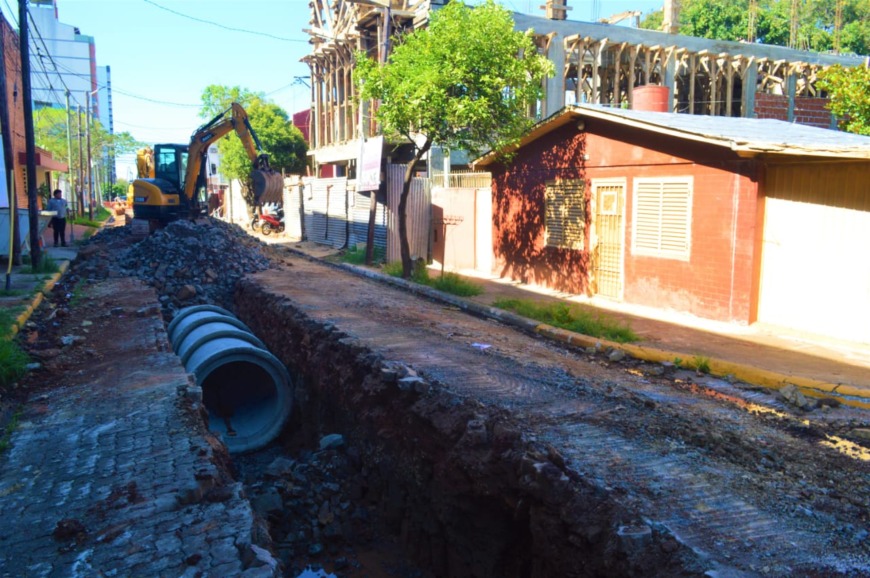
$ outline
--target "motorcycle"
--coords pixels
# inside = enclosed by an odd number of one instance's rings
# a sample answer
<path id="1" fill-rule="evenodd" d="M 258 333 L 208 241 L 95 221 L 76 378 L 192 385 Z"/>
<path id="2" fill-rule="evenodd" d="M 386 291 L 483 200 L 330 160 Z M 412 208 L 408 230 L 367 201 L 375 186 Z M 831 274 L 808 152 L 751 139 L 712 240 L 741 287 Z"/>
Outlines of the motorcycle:
<path id="1" fill-rule="evenodd" d="M 284 214 L 282 208 L 277 208 L 274 213 L 268 213 L 264 212 L 260 217 L 260 228 L 263 235 L 266 236 L 270 235 L 273 231 L 279 234 L 285 232 Z"/>

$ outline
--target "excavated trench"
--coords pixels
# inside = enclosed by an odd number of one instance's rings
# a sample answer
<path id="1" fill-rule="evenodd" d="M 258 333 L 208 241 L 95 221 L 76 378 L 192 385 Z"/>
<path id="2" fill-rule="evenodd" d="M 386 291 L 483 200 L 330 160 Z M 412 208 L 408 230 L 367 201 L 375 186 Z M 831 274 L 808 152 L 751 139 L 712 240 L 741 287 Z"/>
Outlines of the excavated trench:
<path id="1" fill-rule="evenodd" d="M 355 501 L 365 505 L 363 521 L 397 538 L 409 559 L 432 576 L 470 577 L 635 576 L 701 576 L 705 568 L 692 551 L 680 545 L 665 529 L 652 527 L 623 509 L 599 483 L 579 477 L 550 445 L 526 438 L 520 418 L 502 408 L 452 393 L 445 385 L 419 375 L 403 363 L 384 358 L 326 322 L 313 320 L 297 305 L 260 287 L 256 282 L 243 282 L 236 296 L 236 314 L 295 376 L 292 415 L 281 437 L 283 447 L 317 447 L 326 434 L 341 433 L 345 444 L 345 476 L 357 480 L 351 494 Z M 329 543 L 330 535 L 355 532 L 349 524 L 330 530 L 333 513 L 350 505 L 327 495 L 318 511 L 307 511 L 321 542 Z M 276 517 L 272 525 L 286 525 L 273 538 L 279 545 L 296 531 Z M 293 469 L 286 468 L 287 480 L 278 493 L 293 495 Z"/>

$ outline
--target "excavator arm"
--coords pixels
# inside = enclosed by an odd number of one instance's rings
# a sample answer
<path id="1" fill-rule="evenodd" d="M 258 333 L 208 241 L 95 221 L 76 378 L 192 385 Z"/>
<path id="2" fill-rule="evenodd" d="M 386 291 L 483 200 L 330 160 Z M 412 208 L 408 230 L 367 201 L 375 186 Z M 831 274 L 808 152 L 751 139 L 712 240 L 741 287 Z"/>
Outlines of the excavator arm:
<path id="1" fill-rule="evenodd" d="M 192 136 L 189 147 L 188 166 L 185 174 L 184 191 L 188 198 L 192 200 L 196 197 L 196 190 L 205 157 L 210 145 L 234 130 L 240 139 L 252 165 L 251 179 L 254 187 L 254 198 L 259 199 L 263 194 L 274 195 L 283 188 L 283 180 L 280 174 L 270 168 L 267 155 L 262 153 L 262 147 L 249 121 L 247 113 L 241 105 L 234 102 L 229 109 L 198 129 Z"/>

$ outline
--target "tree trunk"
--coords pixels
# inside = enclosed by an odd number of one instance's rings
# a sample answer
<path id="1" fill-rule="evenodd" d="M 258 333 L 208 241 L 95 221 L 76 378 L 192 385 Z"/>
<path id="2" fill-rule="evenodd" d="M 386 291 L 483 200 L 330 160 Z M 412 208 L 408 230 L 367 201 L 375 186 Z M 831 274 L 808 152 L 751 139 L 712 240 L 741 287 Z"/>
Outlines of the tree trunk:
<path id="1" fill-rule="evenodd" d="M 415 166 L 430 148 L 432 143 L 431 139 L 427 138 L 423 146 L 418 149 L 413 159 L 406 169 L 398 208 L 399 218 L 399 230 L 401 257 L 402 261 L 403 278 L 408 279 L 412 276 L 413 264 L 411 260 L 410 250 L 407 231 L 407 202 Z"/>

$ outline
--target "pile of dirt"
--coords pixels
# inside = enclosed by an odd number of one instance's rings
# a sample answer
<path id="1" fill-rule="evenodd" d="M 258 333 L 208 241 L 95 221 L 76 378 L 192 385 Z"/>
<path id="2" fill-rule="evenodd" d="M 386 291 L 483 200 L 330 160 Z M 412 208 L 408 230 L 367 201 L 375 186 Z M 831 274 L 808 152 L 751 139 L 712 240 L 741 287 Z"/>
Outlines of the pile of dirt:
<path id="1" fill-rule="evenodd" d="M 211 219 L 195 221 L 182 220 L 173 222 L 143 239 L 135 237 L 130 226 L 117 227 L 104 229 L 83 245 L 71 271 L 73 275 L 92 280 L 115 276 L 137 277 L 156 289 L 159 295 L 164 318 L 169 320 L 179 308 L 201 304 L 212 304 L 231 309 L 233 293 L 237 282 L 242 276 L 271 268 L 273 264 L 268 254 L 271 250 L 268 246 L 243 231 L 239 226 Z"/>

